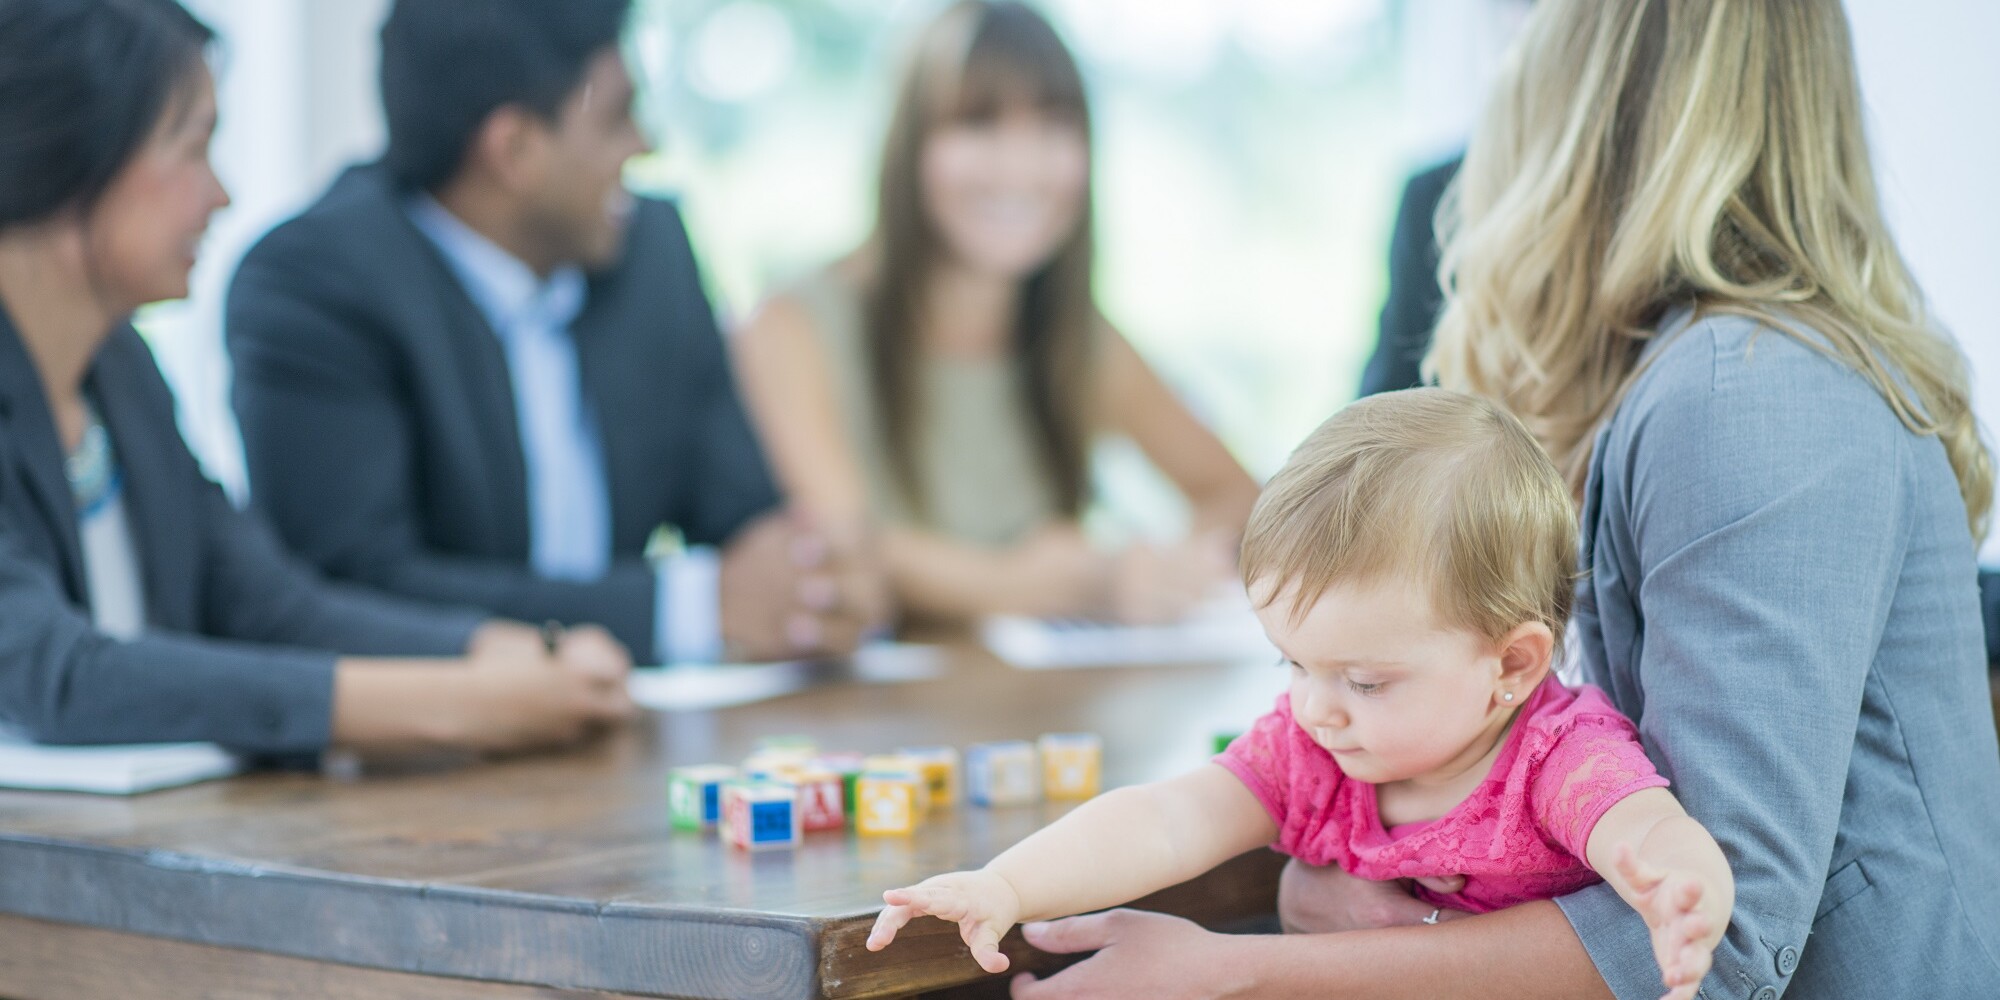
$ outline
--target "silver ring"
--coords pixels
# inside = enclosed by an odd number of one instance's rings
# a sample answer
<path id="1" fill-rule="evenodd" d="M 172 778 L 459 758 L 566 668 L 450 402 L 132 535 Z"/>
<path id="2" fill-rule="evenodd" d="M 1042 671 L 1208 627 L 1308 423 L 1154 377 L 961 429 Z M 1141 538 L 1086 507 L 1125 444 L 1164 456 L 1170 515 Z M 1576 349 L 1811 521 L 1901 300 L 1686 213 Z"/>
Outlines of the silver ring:
<path id="1" fill-rule="evenodd" d="M 1435 908 L 1429 915 L 1422 919 L 1422 923 L 1426 925 L 1436 925 L 1439 921 L 1441 912 L 1441 908 Z"/>

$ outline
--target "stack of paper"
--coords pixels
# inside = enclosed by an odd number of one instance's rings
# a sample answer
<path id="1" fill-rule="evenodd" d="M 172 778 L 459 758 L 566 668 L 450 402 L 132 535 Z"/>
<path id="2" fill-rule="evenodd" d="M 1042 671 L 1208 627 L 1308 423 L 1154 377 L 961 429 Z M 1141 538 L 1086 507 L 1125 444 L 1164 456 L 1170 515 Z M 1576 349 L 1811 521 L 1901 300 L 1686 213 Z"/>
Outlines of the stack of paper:
<path id="1" fill-rule="evenodd" d="M 1240 597 L 1206 606 L 1182 621 L 1161 625 L 1133 626 L 1082 620 L 1048 620 L 1007 616 L 988 618 L 982 628 L 982 638 L 989 651 L 1019 669 L 1049 669 L 1100 666 L 1132 666 L 1222 662 L 1275 658 L 1277 654 L 1245 600 Z"/>
<path id="2" fill-rule="evenodd" d="M 177 743 L 94 746 L 51 746 L 28 743 L 11 732 L 0 731 L 0 787 L 123 795 L 188 784 L 238 773 L 242 765 L 236 757 L 210 743 Z"/>
<path id="3" fill-rule="evenodd" d="M 851 680 L 866 683 L 895 683 L 926 679 L 937 674 L 941 662 L 939 650 L 931 646 L 887 642 L 867 645 L 846 660 L 749 663 L 685 663 L 633 669 L 627 687 L 635 704 L 658 711 L 697 711 L 747 704 L 793 693 L 826 681 Z"/>

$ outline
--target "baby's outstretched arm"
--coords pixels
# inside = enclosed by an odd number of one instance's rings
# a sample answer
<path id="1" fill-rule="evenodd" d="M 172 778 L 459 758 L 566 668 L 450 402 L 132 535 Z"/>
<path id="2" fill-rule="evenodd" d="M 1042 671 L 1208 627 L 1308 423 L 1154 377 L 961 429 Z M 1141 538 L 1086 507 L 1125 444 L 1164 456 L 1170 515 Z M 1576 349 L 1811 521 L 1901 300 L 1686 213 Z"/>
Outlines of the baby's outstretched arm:
<path id="1" fill-rule="evenodd" d="M 997 946 L 1002 936 L 1017 922 L 1054 918 L 1118 905 L 1196 876 L 1241 853 L 1271 842 L 1278 831 L 1264 808 L 1239 779 L 1216 764 L 1162 782 L 1116 789 L 1083 805 L 994 859 L 983 870 L 939 875 L 916 886 L 884 892 L 885 907 L 867 941 L 869 950 L 882 950 L 913 917 L 926 914 L 959 923 L 961 935 L 983 969 L 996 973 L 1006 970 L 1009 961 Z"/>
<path id="2" fill-rule="evenodd" d="M 1713 837 L 1663 788 L 1648 788 L 1632 794 L 1605 811 L 1590 835 L 1586 859 L 1645 919 L 1667 991 L 1666 1000 L 1692 1000 L 1711 964 L 1714 950 L 1729 923 L 1734 901 L 1734 883 L 1730 867 Z"/>

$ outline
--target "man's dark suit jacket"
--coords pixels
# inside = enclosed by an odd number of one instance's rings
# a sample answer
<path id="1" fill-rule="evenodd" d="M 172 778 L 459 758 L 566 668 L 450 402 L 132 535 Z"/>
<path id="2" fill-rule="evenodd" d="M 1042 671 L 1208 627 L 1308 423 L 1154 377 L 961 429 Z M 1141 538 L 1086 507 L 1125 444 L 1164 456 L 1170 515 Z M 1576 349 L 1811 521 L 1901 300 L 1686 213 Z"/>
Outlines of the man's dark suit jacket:
<path id="1" fill-rule="evenodd" d="M 540 579 L 531 568 L 528 486 L 507 362 L 499 339 L 438 250 L 412 223 L 380 166 L 350 168 L 312 208 L 266 235 L 246 256 L 227 296 L 226 335 L 235 368 L 234 402 L 244 438 L 253 498 L 295 550 L 330 574 L 404 595 L 467 604 L 519 620 L 602 623 L 639 656 L 655 655 L 656 580 L 643 556 L 648 539 L 662 524 L 677 528 L 689 544 L 718 544 L 777 503 L 776 490 L 738 399 L 725 351 L 678 213 L 669 202 L 640 200 L 619 263 L 590 279 L 586 306 L 572 326 L 583 392 L 600 429 L 612 516 L 613 567 L 600 580 L 581 582 Z"/>
<path id="2" fill-rule="evenodd" d="M 480 619 L 470 612 L 435 610 L 327 584 L 289 557 L 263 522 L 234 508 L 201 470 L 178 433 L 173 399 L 144 342 L 127 326 L 101 348 L 85 385 L 111 437 L 122 470 L 123 500 L 143 582 L 147 631 L 131 643 L 104 637 L 93 625 L 75 505 L 65 472 L 65 457 L 39 376 L 9 317 L 0 309 L 0 718 L 45 743 L 212 741 L 250 752 L 284 754 L 317 750 L 328 742 L 335 655 L 458 655 Z"/>
<path id="3" fill-rule="evenodd" d="M 1433 219 L 1445 192 L 1463 162 L 1456 158 L 1414 176 L 1405 188 L 1394 225 L 1389 262 L 1389 293 L 1379 319 L 1378 343 L 1363 373 L 1360 396 L 1415 387 L 1421 384 L 1420 365 L 1429 348 L 1434 327 L 1442 311 L 1443 297 L 1437 278 L 1441 254 Z"/>

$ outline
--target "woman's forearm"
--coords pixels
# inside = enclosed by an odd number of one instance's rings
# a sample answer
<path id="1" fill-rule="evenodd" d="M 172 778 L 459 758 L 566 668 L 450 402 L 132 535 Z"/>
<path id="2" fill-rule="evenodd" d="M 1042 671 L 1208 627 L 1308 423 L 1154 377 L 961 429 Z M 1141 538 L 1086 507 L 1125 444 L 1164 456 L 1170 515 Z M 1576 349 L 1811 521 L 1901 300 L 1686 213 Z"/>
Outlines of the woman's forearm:
<path id="1" fill-rule="evenodd" d="M 1612 1000 L 1612 995 L 1559 907 L 1543 900 L 1484 915 L 1432 925 L 1316 935 L 1236 936 L 1228 938 L 1232 966 L 1254 969 L 1254 987 L 1246 995 L 1273 1000 L 1326 1000 L 1329 996 L 1373 1000 L 1516 997 L 1544 1000 Z"/>
<path id="2" fill-rule="evenodd" d="M 402 660 L 373 658 L 344 658 L 335 667 L 331 732 L 334 745 L 356 750 L 387 751 L 417 750 L 453 745 L 465 739 L 455 710 L 462 684 L 459 661 Z"/>
<path id="3" fill-rule="evenodd" d="M 1258 486 L 1246 475 L 1237 470 L 1235 474 L 1220 477 L 1218 481 L 1190 490 L 1186 493 L 1190 508 L 1190 535 L 1218 535 L 1234 542 L 1240 538 L 1259 494 Z"/>
<path id="4" fill-rule="evenodd" d="M 1021 543 L 1037 547 L 1036 555 L 1024 557 L 1019 548 L 1005 550 L 967 544 L 939 535 L 911 528 L 889 527 L 882 532 L 882 555 L 900 605 L 918 614 L 950 618 L 968 618 L 997 614 L 1044 616 L 1087 615 L 1099 609 L 1108 587 L 1106 564 L 1078 534 L 1074 545 L 1065 548 L 1042 537 Z"/>

